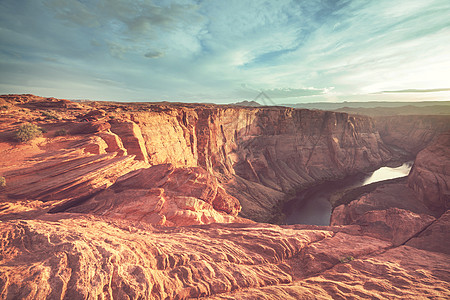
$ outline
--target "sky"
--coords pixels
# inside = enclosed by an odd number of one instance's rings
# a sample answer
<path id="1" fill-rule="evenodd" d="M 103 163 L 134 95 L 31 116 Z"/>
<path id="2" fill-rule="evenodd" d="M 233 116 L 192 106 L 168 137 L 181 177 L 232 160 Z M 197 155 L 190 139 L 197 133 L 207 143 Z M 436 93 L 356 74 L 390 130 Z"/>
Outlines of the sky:
<path id="1" fill-rule="evenodd" d="M 316 102 L 364 101 L 376 100 L 391 101 L 450 100 L 450 0 L 284 0 L 270 1 L 248 0 L 181 0 L 177 1 L 137 0 L 0 0 L 0 94 L 15 93 L 27 93 L 56 98 L 125 101 L 163 101 L 229 103 L 255 99 L 262 90 L 277 104 Z"/>

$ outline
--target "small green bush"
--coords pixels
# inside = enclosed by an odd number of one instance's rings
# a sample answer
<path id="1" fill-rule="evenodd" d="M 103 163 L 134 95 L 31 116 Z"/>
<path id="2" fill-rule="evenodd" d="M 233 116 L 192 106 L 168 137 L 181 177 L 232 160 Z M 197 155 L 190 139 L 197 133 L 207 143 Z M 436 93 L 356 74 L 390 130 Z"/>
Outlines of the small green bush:
<path id="1" fill-rule="evenodd" d="M 347 257 L 343 257 L 338 260 L 342 263 L 348 263 L 354 260 L 354 257 L 352 256 L 345 256 Z"/>
<path id="2" fill-rule="evenodd" d="M 2 105 L 1 107 L 0 105 L 0 110 L 8 110 L 9 108 L 9 106 L 7 105 Z"/>
<path id="3" fill-rule="evenodd" d="M 41 114 L 47 118 L 48 119 L 53 119 L 58 120 L 59 118 L 55 113 L 48 111 L 41 111 Z"/>
<path id="4" fill-rule="evenodd" d="M 21 125 L 15 134 L 16 138 L 19 142 L 26 142 L 31 140 L 42 135 L 42 131 L 41 130 L 37 125 L 29 123 L 28 123 Z"/>
<path id="5" fill-rule="evenodd" d="M 2 188 L 6 187 L 6 181 L 5 177 L 0 177 L 0 188 Z"/>
<path id="6" fill-rule="evenodd" d="M 64 136 L 68 134 L 68 131 L 65 129 L 61 129 L 55 132 L 55 136 Z"/>

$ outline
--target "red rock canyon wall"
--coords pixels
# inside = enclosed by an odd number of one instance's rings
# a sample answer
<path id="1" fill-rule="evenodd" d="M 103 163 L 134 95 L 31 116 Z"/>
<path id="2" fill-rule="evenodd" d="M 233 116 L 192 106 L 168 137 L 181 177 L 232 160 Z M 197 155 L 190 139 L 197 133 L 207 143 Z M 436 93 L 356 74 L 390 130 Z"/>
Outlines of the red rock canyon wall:
<path id="1" fill-rule="evenodd" d="M 419 151 L 423 149 L 439 135 L 449 130 L 450 130 L 450 116 L 446 115 L 402 115 L 398 116 L 374 117 L 375 123 L 380 135 L 385 143 L 406 150 L 415 156 Z"/>
<path id="2" fill-rule="evenodd" d="M 300 188 L 323 180 L 339 178 L 349 174 L 377 167 L 390 158 L 390 153 L 381 140 L 372 121 L 366 117 L 356 117 L 343 113 L 302 110 L 287 108 L 249 108 L 205 106 L 189 107 L 178 107 L 169 106 L 153 110 L 131 114 L 129 118 L 139 126 L 148 156 L 149 163 L 154 165 L 166 163 L 170 163 L 177 167 L 201 167 L 215 175 L 224 186 L 226 190 L 239 200 L 242 206 L 242 215 L 259 221 L 268 221 L 273 215 L 273 209 L 288 193 Z"/>

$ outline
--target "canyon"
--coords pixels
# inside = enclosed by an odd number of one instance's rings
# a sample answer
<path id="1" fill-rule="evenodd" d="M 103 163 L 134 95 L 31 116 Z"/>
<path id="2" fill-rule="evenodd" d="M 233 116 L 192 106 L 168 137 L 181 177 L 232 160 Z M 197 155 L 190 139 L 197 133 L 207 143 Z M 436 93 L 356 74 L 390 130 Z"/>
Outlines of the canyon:
<path id="1" fill-rule="evenodd" d="M 0 222 L 2 238 L 0 249 L 0 293 L 2 298 L 35 299 L 182 299 L 204 297 L 215 299 L 288 299 L 369 298 L 390 299 L 416 297 L 442 299 L 450 297 L 450 248 L 448 231 L 450 219 L 450 115 L 384 116 L 369 117 L 340 112 L 274 107 L 176 103 L 127 103 L 84 101 L 80 102 L 29 95 L 2 95 L 0 99 L 0 173 L 6 184 L 0 191 Z M 396 164 L 414 158 L 414 165 L 408 177 L 369 185 L 362 189 L 350 191 L 334 204 L 330 226 L 282 225 L 282 206 L 298 192 L 321 183 L 371 171 L 388 164 Z M 15 134 L 22 124 L 33 123 L 40 127 L 42 134 L 29 142 L 17 142 Z"/>
<path id="2" fill-rule="evenodd" d="M 365 186 L 375 182 L 383 181 L 408 176 L 413 162 L 407 162 L 398 167 L 382 167 L 372 172 L 359 174 L 347 177 L 343 179 L 332 181 L 328 181 L 300 191 L 296 194 L 294 198 L 286 203 L 283 207 L 283 213 L 285 214 L 284 223 L 289 224 L 329 225 L 332 211 L 333 203 L 337 201 L 342 201 L 344 195 L 357 190 L 357 188 Z"/>

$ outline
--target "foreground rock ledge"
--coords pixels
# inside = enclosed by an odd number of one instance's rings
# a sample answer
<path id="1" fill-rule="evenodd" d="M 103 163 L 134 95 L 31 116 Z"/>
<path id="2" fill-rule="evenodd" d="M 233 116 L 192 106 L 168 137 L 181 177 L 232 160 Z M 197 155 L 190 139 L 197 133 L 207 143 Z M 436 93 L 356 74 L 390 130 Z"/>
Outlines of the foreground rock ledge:
<path id="1" fill-rule="evenodd" d="M 203 297 L 212 297 L 218 299 L 251 299 L 352 298 L 409 299 L 418 296 L 437 299 L 450 298 L 450 258 L 447 254 L 401 245 L 393 248 L 391 242 L 364 236 L 364 229 L 359 226 L 334 227 L 280 226 L 264 224 L 214 224 L 188 227 L 162 228 L 114 219 L 66 214 L 56 214 L 33 220 L 13 220 L 0 223 L 2 242 L 0 253 L 0 288 L 3 299 L 181 299 Z M 420 244 L 419 238 L 414 245 Z"/>

